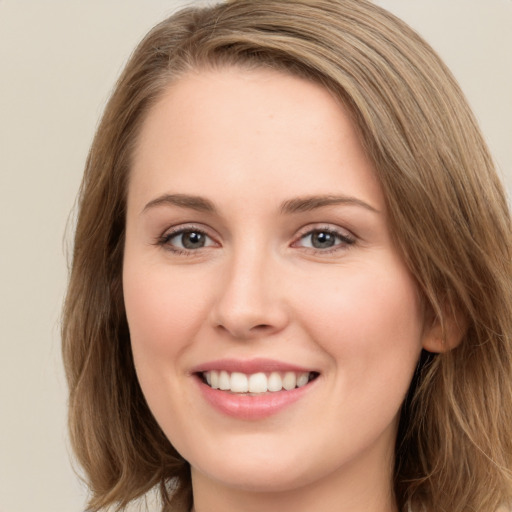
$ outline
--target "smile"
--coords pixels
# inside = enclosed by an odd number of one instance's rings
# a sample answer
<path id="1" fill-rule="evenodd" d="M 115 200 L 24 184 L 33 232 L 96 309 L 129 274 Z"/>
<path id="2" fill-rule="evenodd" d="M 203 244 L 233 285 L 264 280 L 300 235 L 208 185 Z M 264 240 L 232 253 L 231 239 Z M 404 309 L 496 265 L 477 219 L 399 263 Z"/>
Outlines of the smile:
<path id="1" fill-rule="evenodd" d="M 213 389 L 217 389 L 234 393 L 240 393 L 254 395 L 272 392 L 279 392 L 283 390 L 289 391 L 294 389 L 303 387 L 319 375 L 315 372 L 296 372 L 292 371 L 282 372 L 274 371 L 269 373 L 261 372 L 247 374 L 240 372 L 229 372 L 225 370 L 211 370 L 200 373 L 204 382 Z"/>
<path id="2" fill-rule="evenodd" d="M 303 400 L 317 388 L 320 372 L 285 362 L 260 358 L 248 360 L 222 359 L 201 364 L 191 369 L 190 373 L 198 385 L 198 390 L 205 401 L 222 415 L 242 420 L 258 421 L 280 413 L 297 402 Z"/>

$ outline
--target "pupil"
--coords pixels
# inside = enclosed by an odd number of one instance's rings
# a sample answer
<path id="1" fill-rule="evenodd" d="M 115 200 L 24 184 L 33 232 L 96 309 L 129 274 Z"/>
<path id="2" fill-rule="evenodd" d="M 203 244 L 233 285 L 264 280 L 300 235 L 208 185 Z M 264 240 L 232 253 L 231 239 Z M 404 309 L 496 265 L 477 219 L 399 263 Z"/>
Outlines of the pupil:
<path id="1" fill-rule="evenodd" d="M 332 247 L 335 243 L 335 237 L 331 233 L 327 232 L 317 232 L 312 235 L 312 243 L 313 247 L 318 248 L 328 248 Z"/>
<path id="2" fill-rule="evenodd" d="M 199 248 L 203 247 L 205 242 L 204 235 L 198 232 L 190 232 L 182 234 L 182 242 L 183 246 L 187 249 L 192 249 Z"/>

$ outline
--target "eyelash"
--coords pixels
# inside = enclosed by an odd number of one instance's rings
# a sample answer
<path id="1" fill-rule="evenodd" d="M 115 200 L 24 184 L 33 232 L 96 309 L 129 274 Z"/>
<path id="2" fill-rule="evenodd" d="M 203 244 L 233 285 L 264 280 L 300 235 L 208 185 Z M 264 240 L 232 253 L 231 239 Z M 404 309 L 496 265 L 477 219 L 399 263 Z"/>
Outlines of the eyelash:
<path id="1" fill-rule="evenodd" d="M 308 250 L 308 252 L 315 254 L 326 255 L 348 249 L 348 247 L 356 243 L 356 239 L 353 235 L 349 234 L 344 230 L 343 231 L 329 226 L 310 228 L 300 234 L 296 241 L 292 243 L 292 247 L 297 246 L 299 242 L 304 240 L 308 237 L 310 237 L 315 234 L 326 234 L 334 237 L 334 239 L 338 241 L 331 247 L 320 249 L 312 247 L 302 247 Z"/>
<path id="2" fill-rule="evenodd" d="M 192 256 L 200 250 L 208 246 L 201 247 L 196 249 L 187 249 L 174 246 L 169 243 L 174 237 L 188 233 L 195 233 L 203 236 L 213 241 L 213 238 L 204 230 L 194 226 L 186 226 L 184 227 L 179 227 L 170 231 L 166 232 L 161 236 L 156 239 L 155 245 L 159 246 L 179 256 Z"/>
<path id="3" fill-rule="evenodd" d="M 196 254 L 202 249 L 213 246 L 216 242 L 205 230 L 194 226 L 186 226 L 177 228 L 165 233 L 157 238 L 155 244 L 177 255 L 190 256 Z M 316 234 L 325 234 L 333 236 L 338 242 L 334 246 L 326 248 L 320 249 L 312 247 L 302 247 L 312 253 L 316 254 L 327 255 L 341 250 L 345 250 L 350 246 L 356 243 L 356 238 L 352 235 L 333 228 L 325 225 L 325 227 L 320 227 L 310 228 L 299 235 L 297 239 L 291 245 L 291 247 L 300 247 L 299 242 Z M 195 233 L 205 237 L 215 243 L 193 249 L 181 248 L 170 244 L 170 240 L 178 236 L 188 233 Z"/>

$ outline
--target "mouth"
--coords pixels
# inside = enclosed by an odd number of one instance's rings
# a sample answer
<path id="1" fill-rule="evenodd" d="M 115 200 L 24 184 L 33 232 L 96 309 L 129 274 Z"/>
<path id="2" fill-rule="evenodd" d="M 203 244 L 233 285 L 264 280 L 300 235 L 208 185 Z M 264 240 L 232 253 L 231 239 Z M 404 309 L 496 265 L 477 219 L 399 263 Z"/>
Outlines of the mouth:
<path id="1" fill-rule="evenodd" d="M 249 396 L 255 396 L 293 390 L 297 388 L 302 388 L 317 378 L 320 374 L 314 371 L 306 372 L 291 371 L 281 372 L 277 371 L 267 372 L 259 372 L 248 374 L 240 372 L 230 372 L 226 370 L 208 370 L 210 371 L 199 372 L 196 374 L 201 381 L 212 389 L 219 390 L 234 394 L 241 394 Z"/>
<path id="2" fill-rule="evenodd" d="M 304 403 L 308 396 L 315 396 L 316 382 L 320 380 L 321 373 L 303 366 L 297 366 L 289 362 L 262 358 L 255 358 L 250 360 L 230 359 L 223 359 L 203 363 L 191 369 L 191 374 L 199 386 L 200 395 L 210 406 L 223 415 L 245 421 L 259 421 L 280 413 L 295 403 Z"/>

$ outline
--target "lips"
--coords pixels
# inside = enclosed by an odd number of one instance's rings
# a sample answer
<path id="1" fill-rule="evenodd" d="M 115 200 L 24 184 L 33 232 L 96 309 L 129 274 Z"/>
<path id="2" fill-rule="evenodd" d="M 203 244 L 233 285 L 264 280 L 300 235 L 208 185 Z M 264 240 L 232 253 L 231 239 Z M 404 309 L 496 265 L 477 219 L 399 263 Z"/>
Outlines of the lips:
<path id="1" fill-rule="evenodd" d="M 261 419 L 277 413 L 307 394 L 313 383 L 319 375 L 317 371 L 273 360 L 263 359 L 256 359 L 245 361 L 227 359 L 209 362 L 194 368 L 191 373 L 195 376 L 203 396 L 207 402 L 220 412 L 236 418 L 253 420 Z"/>

